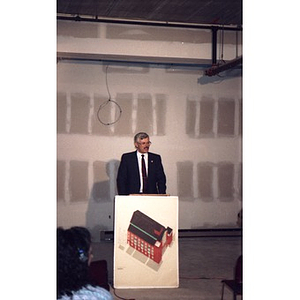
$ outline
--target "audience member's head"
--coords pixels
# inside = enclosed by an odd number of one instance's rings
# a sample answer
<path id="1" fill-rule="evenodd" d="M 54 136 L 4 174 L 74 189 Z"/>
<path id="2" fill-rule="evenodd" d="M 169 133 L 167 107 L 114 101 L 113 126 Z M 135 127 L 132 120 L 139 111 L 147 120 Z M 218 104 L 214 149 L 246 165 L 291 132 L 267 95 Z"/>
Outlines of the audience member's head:
<path id="1" fill-rule="evenodd" d="M 65 294 L 71 296 L 72 292 L 76 292 L 89 283 L 89 265 L 92 259 L 91 248 L 91 236 L 88 230 L 83 227 L 73 227 L 69 229 L 58 228 L 57 231 L 57 296 L 58 298 Z"/>

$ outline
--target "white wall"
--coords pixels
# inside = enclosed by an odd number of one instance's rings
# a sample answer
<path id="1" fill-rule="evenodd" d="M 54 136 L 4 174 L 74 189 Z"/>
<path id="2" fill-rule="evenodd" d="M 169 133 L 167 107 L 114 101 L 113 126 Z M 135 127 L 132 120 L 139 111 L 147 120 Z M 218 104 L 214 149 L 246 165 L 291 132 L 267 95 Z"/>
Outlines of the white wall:
<path id="1" fill-rule="evenodd" d="M 179 196 L 179 229 L 185 229 L 209 227 L 229 227 L 236 226 L 237 214 L 241 207 L 241 102 L 242 94 L 241 89 L 242 79 L 239 70 L 228 72 L 226 77 L 216 77 L 208 78 L 203 75 L 204 69 L 177 65 L 121 63 L 67 60 L 59 60 L 57 66 L 58 117 L 57 158 L 60 164 L 58 170 L 58 196 L 57 214 L 58 226 L 84 225 L 90 228 L 96 239 L 100 230 L 113 230 L 113 200 L 115 193 L 115 178 L 118 164 L 122 153 L 134 150 L 133 143 L 133 135 L 139 131 L 146 131 L 150 134 L 152 143 L 151 151 L 161 154 L 167 178 L 167 193 Z M 132 34 L 143 32 L 139 37 L 118 38 L 124 31 L 128 32 L 128 26 L 112 25 L 113 29 L 95 24 L 81 24 L 90 27 L 95 27 L 95 37 L 85 37 L 84 31 L 77 22 L 59 22 L 58 31 L 58 52 L 68 54 L 72 52 L 76 55 L 114 55 L 150 58 L 157 56 L 158 60 L 170 58 L 175 59 L 193 58 L 208 62 L 211 54 L 208 31 L 184 31 L 172 29 L 171 34 L 166 28 L 159 31 L 147 27 L 130 29 Z M 120 105 L 122 112 L 120 120 L 112 125 L 104 125 L 99 122 L 96 115 L 99 105 L 108 99 L 106 80 L 112 99 Z M 212 103 L 213 111 L 213 127 L 208 134 L 203 134 L 199 128 L 202 116 L 200 110 L 202 101 Z M 200 196 L 198 167 L 202 164 L 210 166 L 212 173 L 207 182 L 213 188 L 208 198 Z M 223 134 L 218 131 L 218 124 L 225 124 L 227 113 L 223 117 L 218 114 L 221 110 L 220 106 L 228 101 L 234 104 L 234 121 L 228 120 L 229 127 L 233 125 L 233 134 Z M 234 170 L 229 179 L 232 191 L 225 197 L 220 192 L 227 177 L 219 177 L 222 164 L 232 165 Z M 115 120 L 114 113 L 118 113 L 118 107 L 111 102 L 99 113 L 101 118 L 109 123 Z M 228 59 L 235 58 L 236 48 L 230 41 L 226 46 Z M 179 37 L 184 37 L 185 51 L 181 52 Z M 107 32 L 115 33 L 114 39 L 108 38 Z M 81 192 L 86 186 L 81 199 L 76 198 Z M 100 48 L 99 39 L 106 45 Z M 162 41 L 163 34 L 163 30 L 167 41 Z M 154 38 L 159 33 L 159 42 Z M 83 173 L 78 174 L 78 170 L 86 170 Z M 206 50 L 197 52 L 197 48 Z M 237 48 L 241 51 L 241 45 Z M 191 109 L 195 104 L 195 110 Z"/>

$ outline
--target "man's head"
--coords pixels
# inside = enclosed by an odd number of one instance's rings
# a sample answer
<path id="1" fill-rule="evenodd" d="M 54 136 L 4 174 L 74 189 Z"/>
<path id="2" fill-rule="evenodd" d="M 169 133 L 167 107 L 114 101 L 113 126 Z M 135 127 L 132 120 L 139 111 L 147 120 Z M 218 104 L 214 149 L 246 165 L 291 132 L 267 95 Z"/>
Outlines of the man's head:
<path id="1" fill-rule="evenodd" d="M 150 139 L 149 141 L 149 136 L 147 133 L 143 132 L 138 132 L 134 137 L 134 144 L 137 150 L 141 153 L 147 153 L 149 150 L 151 143 Z"/>

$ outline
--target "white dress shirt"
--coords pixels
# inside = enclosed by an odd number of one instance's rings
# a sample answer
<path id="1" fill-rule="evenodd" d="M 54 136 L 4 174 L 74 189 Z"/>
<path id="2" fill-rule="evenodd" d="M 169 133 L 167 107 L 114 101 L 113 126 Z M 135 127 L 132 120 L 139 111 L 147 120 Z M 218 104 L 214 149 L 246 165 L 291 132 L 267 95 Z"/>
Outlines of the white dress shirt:
<path id="1" fill-rule="evenodd" d="M 144 155 L 145 164 L 146 166 L 146 172 L 148 177 L 148 153 L 141 153 L 138 151 L 137 152 L 137 156 L 139 168 L 140 180 L 141 183 L 140 188 L 140 193 L 144 192 L 143 191 L 143 186 L 142 169 L 142 164 L 141 162 L 142 158 L 142 154 Z"/>

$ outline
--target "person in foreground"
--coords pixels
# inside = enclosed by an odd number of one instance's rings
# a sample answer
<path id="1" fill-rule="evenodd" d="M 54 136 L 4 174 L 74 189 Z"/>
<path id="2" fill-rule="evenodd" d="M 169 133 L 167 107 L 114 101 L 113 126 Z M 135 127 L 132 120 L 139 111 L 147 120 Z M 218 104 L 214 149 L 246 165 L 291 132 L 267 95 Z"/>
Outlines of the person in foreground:
<path id="1" fill-rule="evenodd" d="M 134 137 L 134 144 L 136 151 L 126 153 L 122 155 L 117 177 L 117 187 L 119 195 L 140 194 L 166 194 L 166 178 L 160 155 L 149 152 L 151 142 L 147 133 L 143 132 L 139 132 Z"/>
<path id="2" fill-rule="evenodd" d="M 112 300 L 113 298 L 111 294 L 105 289 L 91 284 L 89 278 L 89 266 L 93 257 L 92 255 L 91 238 L 89 231 L 83 227 L 73 227 L 69 229 L 57 228 L 57 299 L 64 300 Z"/>

